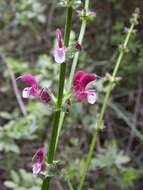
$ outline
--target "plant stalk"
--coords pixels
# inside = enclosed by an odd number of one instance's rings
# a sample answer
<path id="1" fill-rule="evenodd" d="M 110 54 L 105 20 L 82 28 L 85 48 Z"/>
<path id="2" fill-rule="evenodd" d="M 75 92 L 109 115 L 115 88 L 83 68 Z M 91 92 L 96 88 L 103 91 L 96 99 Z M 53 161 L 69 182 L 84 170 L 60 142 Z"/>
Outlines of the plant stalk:
<path id="1" fill-rule="evenodd" d="M 70 93 L 71 88 L 72 84 L 73 77 L 77 66 L 80 53 L 79 51 L 75 53 L 73 60 L 71 69 L 69 78 L 67 88 L 67 93 Z M 82 45 L 84 36 L 85 35 L 86 25 L 87 27 L 87 22 L 88 21 L 84 20 L 82 22 L 80 31 L 78 39 L 79 44 Z M 57 146 L 58 142 L 61 129 L 62 128 L 65 115 L 65 112 L 61 112 L 60 120 L 59 122 L 58 133 L 56 143 L 56 148 Z M 89 0 L 85 0 L 84 10 L 85 9 L 87 12 L 89 8 Z"/>
<path id="2" fill-rule="evenodd" d="M 63 98 L 64 84 L 65 80 L 66 64 L 67 63 L 63 63 L 62 65 L 61 63 L 60 69 L 59 84 L 58 95 L 56 109 L 54 116 L 52 129 L 52 133 L 51 135 L 49 147 L 47 155 L 47 163 L 52 165 L 54 157 L 55 153 L 55 149 L 57 136 L 58 130 L 59 122 L 61 111 L 62 102 Z M 67 7 L 66 22 L 65 27 L 64 44 L 65 47 L 68 47 L 69 43 L 70 33 L 71 29 L 72 13 L 72 7 Z M 42 189 L 40 190 L 47 190 L 49 189 L 49 185 L 51 177 L 47 177 L 43 180 Z"/>
<path id="3" fill-rule="evenodd" d="M 123 47 L 124 49 L 120 51 L 119 55 L 117 59 L 117 61 L 114 68 L 111 79 L 109 83 L 107 91 L 104 98 L 103 103 L 101 110 L 101 111 L 98 118 L 97 119 L 95 129 L 89 150 L 85 163 L 84 170 L 82 176 L 80 180 L 80 183 L 78 187 L 78 190 L 82 190 L 84 185 L 84 183 L 89 167 L 93 154 L 96 143 L 97 136 L 100 128 L 102 127 L 102 123 L 104 116 L 109 100 L 113 85 L 114 81 L 115 81 L 116 75 L 117 73 L 122 60 L 130 38 L 134 28 L 135 24 L 134 21 L 131 25 L 124 42 Z"/>

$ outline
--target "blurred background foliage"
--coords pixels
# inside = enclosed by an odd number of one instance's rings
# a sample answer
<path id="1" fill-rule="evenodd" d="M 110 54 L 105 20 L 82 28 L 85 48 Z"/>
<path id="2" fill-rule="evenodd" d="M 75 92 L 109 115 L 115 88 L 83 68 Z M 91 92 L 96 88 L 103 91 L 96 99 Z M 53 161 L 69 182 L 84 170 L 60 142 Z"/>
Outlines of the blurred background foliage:
<path id="1" fill-rule="evenodd" d="M 95 125 L 96 115 L 100 107 L 105 92 L 109 74 L 112 70 L 118 53 L 117 48 L 123 41 L 125 33 L 129 24 L 130 17 L 135 8 L 139 7 L 141 11 L 141 16 L 136 35 L 133 35 L 129 45 L 129 52 L 124 59 L 118 75 L 120 79 L 112 95 L 105 119 L 105 128 L 100 136 L 97 140 L 97 144 L 94 155 L 88 175 L 85 189 L 92 190 L 98 189 L 117 190 L 126 190 L 130 189 L 143 190 L 143 184 L 143 102 L 142 98 L 143 90 L 143 46 L 142 42 L 143 38 L 142 23 L 143 2 L 139 0 L 132 0 L 128 1 L 122 0 L 97 0 L 90 3 L 91 8 L 97 15 L 95 20 L 88 24 L 82 50 L 80 56 L 78 67 L 88 72 L 94 72 L 103 78 L 97 82 L 98 99 L 96 106 L 91 106 L 86 103 L 77 103 L 72 105 L 66 118 L 62 132 L 57 156 L 60 161 L 60 180 L 58 177 L 53 181 L 51 189 L 56 190 L 69 189 L 72 183 L 74 188 L 76 188 L 83 169 L 84 160 L 83 158 L 88 149 Z M 52 90 L 56 95 L 59 69 L 59 66 L 53 63 L 52 52 L 55 42 L 55 29 L 58 27 L 64 30 L 65 14 L 65 8 L 61 6 L 64 1 L 48 0 L 0 0 L 0 47 L 3 51 L 6 57 L 7 65 L 0 60 L 0 190 L 6 190 L 10 189 L 15 190 L 40 190 L 41 180 L 32 176 L 31 171 L 31 159 L 36 149 L 44 144 L 50 134 L 51 124 L 53 113 L 52 104 L 45 105 L 35 100 L 29 101 L 23 100 L 26 107 L 27 113 L 24 117 L 19 108 L 11 83 L 11 77 L 8 66 L 16 78 L 23 73 L 32 73 L 36 76 L 41 86 Z M 76 2 L 73 20 L 72 35 L 72 40 L 77 41 L 81 21 L 77 17 L 77 13 L 82 7 L 84 0 Z M 20 92 L 21 93 L 23 86 L 21 82 L 17 81 Z M 72 61 L 68 62 L 67 74 L 69 73 Z"/>

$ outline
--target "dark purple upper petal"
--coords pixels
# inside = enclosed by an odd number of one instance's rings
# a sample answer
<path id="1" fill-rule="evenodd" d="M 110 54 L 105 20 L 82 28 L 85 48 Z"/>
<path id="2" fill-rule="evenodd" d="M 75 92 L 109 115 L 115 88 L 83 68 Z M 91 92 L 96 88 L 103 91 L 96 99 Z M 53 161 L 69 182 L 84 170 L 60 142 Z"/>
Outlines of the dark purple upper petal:
<path id="1" fill-rule="evenodd" d="M 45 153 L 44 152 L 44 148 L 39 148 L 36 152 L 34 156 L 33 155 L 33 160 L 34 160 L 39 163 L 42 163 L 43 162 Z"/>
<path id="2" fill-rule="evenodd" d="M 85 90 L 85 89 L 88 84 L 89 83 L 95 80 L 96 79 L 96 75 L 95 74 L 87 73 L 88 74 L 84 74 L 81 78 L 79 83 L 80 89 L 81 90 Z"/>
<path id="3" fill-rule="evenodd" d="M 74 74 L 72 88 L 75 92 L 76 91 L 80 89 L 80 80 L 84 75 L 85 73 L 81 70 L 78 71 Z"/>
<path id="4" fill-rule="evenodd" d="M 96 74 L 88 73 L 86 73 L 81 70 L 80 70 L 76 72 L 73 78 L 73 80 L 72 89 L 74 90 L 76 97 L 77 100 L 80 101 L 86 98 L 90 95 L 90 96 L 93 95 L 93 94 L 90 94 L 94 92 L 95 95 L 96 92 L 95 89 L 87 89 L 86 87 L 88 84 L 96 79 Z"/>

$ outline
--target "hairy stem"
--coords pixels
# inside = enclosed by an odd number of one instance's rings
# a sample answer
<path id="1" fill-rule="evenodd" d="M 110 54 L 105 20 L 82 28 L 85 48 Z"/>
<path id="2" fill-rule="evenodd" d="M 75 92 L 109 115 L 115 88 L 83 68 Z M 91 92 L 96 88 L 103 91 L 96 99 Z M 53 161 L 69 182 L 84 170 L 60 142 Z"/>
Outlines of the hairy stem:
<path id="1" fill-rule="evenodd" d="M 55 151 L 56 142 L 58 130 L 59 122 L 61 111 L 61 107 L 63 98 L 63 94 L 65 78 L 66 67 L 66 63 L 63 63 L 62 65 L 61 63 L 60 70 L 59 82 L 58 95 L 56 109 L 53 121 L 52 132 L 50 140 L 50 142 L 47 156 L 47 160 L 48 164 L 52 164 L 53 162 Z M 64 42 L 64 46 L 67 47 L 68 47 L 69 43 L 70 32 L 71 30 L 72 12 L 72 7 L 67 7 L 67 12 L 65 28 Z M 46 177 L 43 181 L 42 190 L 48 190 L 49 188 L 49 184 L 51 177 Z"/>
<path id="2" fill-rule="evenodd" d="M 111 79 L 109 83 L 107 91 L 104 98 L 103 103 L 101 110 L 101 111 L 98 118 L 97 119 L 95 129 L 89 150 L 85 163 L 84 170 L 82 176 L 80 180 L 80 183 L 78 187 L 78 190 L 82 190 L 84 185 L 84 183 L 88 170 L 92 157 L 96 143 L 96 141 L 99 129 L 102 127 L 104 115 L 109 101 L 110 96 L 112 89 L 116 76 L 117 73 L 122 60 L 125 53 L 125 51 L 127 48 L 128 43 L 130 39 L 132 33 L 135 25 L 135 22 L 132 22 L 132 23 L 126 37 L 123 45 L 123 49 L 121 50 L 117 59 L 117 61 L 114 68 Z"/>

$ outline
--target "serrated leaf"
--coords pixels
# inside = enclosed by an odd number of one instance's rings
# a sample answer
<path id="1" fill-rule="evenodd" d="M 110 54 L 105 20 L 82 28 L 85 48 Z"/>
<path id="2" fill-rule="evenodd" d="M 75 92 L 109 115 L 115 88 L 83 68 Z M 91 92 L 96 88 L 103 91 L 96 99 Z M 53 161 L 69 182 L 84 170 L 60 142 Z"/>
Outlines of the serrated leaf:
<path id="1" fill-rule="evenodd" d="M 104 152 L 97 155 L 96 154 L 96 158 L 92 159 L 92 166 L 95 167 L 103 168 L 107 167 L 108 168 L 113 167 L 122 168 L 124 164 L 128 163 L 130 159 L 128 156 L 124 155 L 123 151 L 119 151 L 116 146 L 117 145 L 113 145 L 104 150 Z"/>

